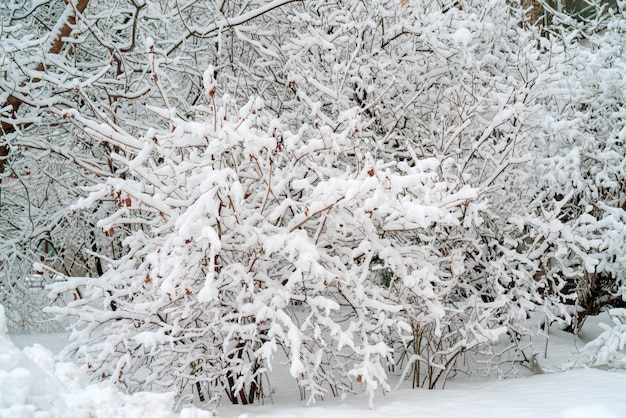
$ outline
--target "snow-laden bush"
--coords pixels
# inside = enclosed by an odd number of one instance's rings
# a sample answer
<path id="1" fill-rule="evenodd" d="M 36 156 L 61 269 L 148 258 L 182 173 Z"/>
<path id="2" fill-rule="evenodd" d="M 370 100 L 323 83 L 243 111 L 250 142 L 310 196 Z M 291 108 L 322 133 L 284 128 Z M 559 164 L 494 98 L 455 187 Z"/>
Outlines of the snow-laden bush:
<path id="1" fill-rule="evenodd" d="M 77 299 L 59 313 L 77 318 L 75 339 L 70 349 L 95 374 L 134 388 L 147 385 L 193 389 L 205 401 L 225 394 L 231 401 L 247 403 L 262 395 L 276 349 L 287 352 L 291 372 L 308 398 L 353 391 L 360 382 L 370 392 L 387 386 L 385 367 L 394 365 L 416 385 L 433 388 L 442 383 L 465 352 L 489 347 L 506 330 L 514 346 L 525 332 L 528 312 L 542 305 L 549 319 L 571 319 L 564 306 L 571 294 L 570 278 L 576 283 L 599 262 L 592 251 L 599 245 L 587 211 L 565 220 L 558 210 L 572 199 L 559 197 L 553 185 L 569 180 L 576 157 L 575 141 L 582 119 L 570 117 L 583 95 L 573 95 L 568 83 L 579 77 L 579 49 L 520 27 L 521 13 L 500 2 L 465 2 L 459 8 L 418 1 L 407 4 L 388 1 L 366 5 L 356 2 L 290 4 L 293 19 L 285 20 L 282 8 L 258 15 L 273 31 L 251 26 L 215 34 L 218 50 L 215 67 L 204 73 L 204 92 L 200 91 L 199 70 L 184 65 L 191 44 L 146 36 L 146 53 L 131 55 L 145 66 L 153 85 L 149 103 L 160 100 L 165 109 L 134 104 L 113 109 L 90 100 L 90 108 L 58 112 L 64 122 L 71 121 L 106 147 L 117 176 L 96 187 L 75 210 L 93 206 L 110 215 L 97 224 L 109 237 L 124 237 L 124 252 L 109 252 L 101 278 L 75 278 L 55 285 L 51 296 Z M 90 76 L 82 84 L 84 101 L 107 90 Z M 162 34 L 163 27 L 137 26 L 143 35 Z M 226 43 L 242 48 L 237 61 L 225 52 Z M 238 95 L 217 101 L 216 86 Z"/>
<path id="2" fill-rule="evenodd" d="M 544 38 L 536 31 L 522 28 L 523 13 L 501 2 L 463 2 L 461 7 L 445 7 L 432 2 L 414 1 L 401 8 L 385 2 L 376 3 L 376 8 L 354 3 L 352 8 L 315 7 L 312 18 L 304 10 L 295 20 L 299 33 L 283 48 L 288 58 L 285 64 L 286 79 L 296 98 L 282 103 L 286 118 L 333 127 L 338 112 L 347 107 L 357 105 L 365 123 L 361 135 L 369 140 L 378 157 L 409 162 L 414 158 L 435 158 L 442 162 L 437 169 L 452 191 L 468 186 L 478 190 L 478 196 L 464 205 L 461 224 L 432 230 L 419 238 L 420 244 L 437 247 L 439 272 L 435 275 L 453 280 L 457 288 L 449 301 L 458 303 L 474 296 L 492 307 L 490 320 L 506 326 L 513 343 L 528 331 L 526 321 L 529 312 L 541 307 L 549 322 L 572 323 L 576 292 L 598 265 L 599 243 L 596 219 L 570 189 L 570 183 L 583 193 L 593 193 L 579 169 L 580 138 L 584 137 L 589 150 L 598 151 L 598 140 L 589 134 L 601 126 L 601 113 L 581 112 L 586 103 L 592 103 L 594 77 L 589 62 L 600 64 L 594 71 L 616 75 L 611 62 L 603 60 L 574 41 L 573 36 Z M 602 154 L 597 164 L 589 158 L 584 162 L 592 170 L 621 166 L 612 152 Z M 428 369 L 428 360 L 418 361 L 420 354 L 438 350 L 417 344 L 413 358 L 415 371 Z M 436 377 L 430 374 L 416 378 L 418 384 L 432 387 Z M 618 90 L 604 88 L 608 102 L 619 103 L 619 99 L 607 97 Z M 438 341 L 435 337 L 420 339 L 421 331 L 416 329 L 414 341 Z M 582 208 L 568 218 L 562 215 L 577 207 Z M 607 49 L 601 54 L 617 57 Z M 391 278 L 393 271 L 383 270 Z"/>
<path id="3" fill-rule="evenodd" d="M 549 323 L 556 322 L 576 330 L 586 315 L 596 313 L 601 306 L 623 304 L 624 193 L 623 99 L 623 7 L 612 14 L 598 15 L 595 22 L 556 23 L 543 34 L 522 28 L 523 12 L 501 2 L 465 1 L 452 8 L 435 2 L 375 2 L 370 8 L 361 3 L 312 2 L 294 12 L 292 36 L 284 46 L 257 32 L 254 43 L 246 34 L 237 34 L 256 46 L 257 64 L 248 75 L 257 83 L 275 83 L 260 92 L 289 124 L 307 123 L 336 129 L 338 115 L 347 108 L 357 107 L 364 123 L 360 135 L 368 140 L 378 158 L 409 162 L 414 158 L 437 158 L 439 173 L 453 191 L 468 186 L 478 190 L 477 198 L 465 203 L 460 225 L 432 229 L 418 238 L 419 243 L 437 248 L 438 278 L 458 278 L 454 293 L 441 298 L 455 303 L 473 296 L 492 307 L 490 320 L 505 326 L 514 343 L 527 330 L 526 321 L 529 312 L 540 306 Z M 438 364 L 435 348 L 417 344 L 412 357 L 414 370 L 428 369 L 430 373 L 414 382 L 431 387 L 437 381 L 428 362 Z M 377 266 L 384 281 L 397 276 L 385 258 Z M 438 333 L 422 340 L 424 330 L 414 329 L 414 341 L 438 341 Z M 585 24 L 594 27 L 585 33 Z"/>
<path id="4" fill-rule="evenodd" d="M 612 368 L 626 368 L 626 309 L 622 308 L 616 308 L 608 310 L 608 314 L 612 321 L 610 325 L 602 323 L 598 325 L 604 330 L 600 335 L 583 347 L 582 351 L 581 361 L 585 364 L 591 367 L 599 367 L 604 366 Z"/>
<path id="5" fill-rule="evenodd" d="M 625 43 L 624 30 L 626 19 L 623 3 L 618 8 L 597 17 L 604 22 L 600 32 L 594 22 L 583 23 L 561 22 L 557 29 L 564 34 L 554 53 L 561 58 L 562 80 L 554 85 L 568 91 L 569 95 L 557 95 L 547 104 L 548 112 L 544 120 L 547 128 L 555 134 L 552 139 L 538 142 L 539 157 L 535 174 L 538 179 L 535 198 L 529 206 L 526 225 L 536 248 L 540 251 L 539 261 L 546 279 L 552 283 L 550 297 L 556 296 L 576 308 L 563 311 L 572 331 L 579 329 L 587 315 L 596 315 L 605 306 L 626 307 L 625 245 L 626 239 L 626 198 L 624 192 L 626 181 L 626 164 L 624 142 L 626 138 L 626 102 L 624 94 L 626 87 L 624 48 Z"/>
<path id="6" fill-rule="evenodd" d="M 86 296 L 67 311 L 81 318 L 79 327 L 98 328 L 103 321 L 112 327 L 102 334 L 83 332 L 76 344 L 95 373 L 130 383 L 134 373 L 153 360 L 180 362 L 180 352 L 171 349 L 169 324 L 146 330 L 143 323 L 171 324 L 171 317 L 121 320 L 120 313 L 134 309 L 138 291 L 161 306 L 180 305 L 185 318 L 194 318 L 196 299 L 246 309 L 229 319 L 228 333 L 207 325 L 221 321 L 218 312 L 199 319 L 195 337 L 185 333 L 186 349 L 198 339 L 217 341 L 203 362 L 192 355 L 184 361 L 185 372 L 162 384 L 191 385 L 205 398 L 207 389 L 225 388 L 230 399 L 248 402 L 258 395 L 274 342 L 289 352 L 293 373 L 312 397 L 329 390 L 336 395 L 352 389 L 354 381 L 365 382 L 369 391 L 386 382 L 382 367 L 387 359 L 400 362 L 405 376 L 412 372 L 414 384 L 433 388 L 444 380 L 462 354 L 471 349 L 484 348 L 506 330 L 513 339 L 524 333 L 527 312 L 544 303 L 539 248 L 529 246 L 525 211 L 537 191 L 531 169 L 539 137 L 547 141 L 555 135 L 542 121 L 547 102 L 566 91 L 558 86 L 561 61 L 553 56 L 558 47 L 519 26 L 507 5 L 470 1 L 456 9 L 419 1 L 405 7 L 397 2 L 380 2 L 369 8 L 358 2 L 347 7 L 314 1 L 297 9 L 287 28 L 280 11 L 263 15 L 277 31 L 234 30 L 235 37 L 258 57 L 244 84 L 222 64 L 205 74 L 205 110 L 185 103 L 179 117 L 159 110 L 139 122 L 141 142 L 102 112 L 93 112 L 103 126 L 76 112 L 63 112 L 99 140 L 121 150 L 111 158 L 121 168 L 119 177 L 96 189 L 89 202 L 110 198 L 122 207 L 99 224 L 108 234 L 127 234 L 126 255 L 111 262 L 112 269 L 99 280 L 79 279 L 58 285 L 52 295 L 78 288 L 73 294 Z M 254 121 L 265 146 L 241 139 L 238 149 L 227 143 L 174 142 L 189 117 L 198 112 L 208 113 L 208 120 L 196 119 L 211 135 L 247 138 L 246 126 Z M 179 80 L 178 61 L 165 59 L 164 41 L 149 39 L 147 58 L 163 104 L 179 103 L 168 96 L 170 80 Z M 214 99 L 215 75 L 228 91 L 257 92 L 272 106 L 263 113 L 253 99 L 239 115 L 228 99 L 219 114 L 208 106 Z M 214 189 L 198 188 L 200 166 L 218 170 Z M 314 292 L 303 302 L 303 295 L 283 297 L 284 307 L 264 293 L 279 283 L 281 292 Z M 207 275 L 234 285 L 199 287 Z M 142 324 L 131 338 L 118 331 L 132 321 Z M 344 317 L 357 325 L 338 328 L 325 321 Z M 107 348 L 100 361 L 91 361 L 89 350 Z M 108 311 L 109 322 L 89 312 L 96 306 Z M 443 219 L 432 207 L 455 209 Z M 299 254 L 312 261 L 308 268 L 296 263 Z M 375 316 L 368 300 L 384 303 Z M 555 298 L 556 307 L 546 303 L 547 312 L 559 311 L 561 299 Z M 103 342 L 109 337 L 114 342 L 89 348 L 87 341 Z M 168 355 L 144 356 L 140 347 Z M 250 283 L 244 292 L 239 284 L 231 276 Z M 209 217 L 201 205 L 214 205 Z M 193 225 L 200 213 L 205 223 Z M 345 334 L 358 341 L 348 345 Z M 180 277 L 194 284 L 183 287 Z M 167 135 L 171 144 L 161 148 Z M 278 39 L 274 33 L 291 33 Z"/>
<path id="7" fill-rule="evenodd" d="M 574 24 L 545 28 L 546 37 L 523 26 L 523 11 L 503 1 L 290 1 L 166 2 L 121 4 L 109 0 L 30 3 L 11 0 L 3 15 L 2 46 L 5 74 L 0 80 L 1 122 L 12 129 L 0 138 L 0 147 L 11 148 L 2 176 L 0 261 L 3 303 L 12 304 L 10 322 L 17 329 L 29 315 L 27 277 L 64 280 L 52 287 L 53 300 L 72 302 L 55 312 L 77 319 L 72 349 L 95 377 L 107 377 L 134 390 L 143 384 L 196 391 L 201 399 L 219 398 L 222 392 L 234 402 L 251 402 L 267 388 L 266 373 L 279 349 L 286 352 L 291 371 L 308 398 L 387 386 L 385 367 L 392 366 L 418 386 L 439 387 L 467 351 L 492 351 L 490 343 L 505 331 L 517 350 L 529 312 L 541 307 L 548 319 L 577 327 L 585 315 L 624 301 L 624 138 L 624 16 L 618 12 L 588 33 Z M 69 211 L 69 201 L 85 196 L 85 184 L 91 196 Z M 37 23 L 59 17 L 53 28 Z M 217 99 L 216 86 L 232 98 Z"/>
<path id="8" fill-rule="evenodd" d="M 429 329 L 428 339 L 450 335 L 451 341 L 427 342 L 437 346 L 440 365 L 445 371 L 454 358 L 445 356 L 495 338 L 501 331 L 490 331 L 489 307 L 472 298 L 453 310 L 444 301 L 456 291 L 455 281 L 442 279 L 435 247 L 419 244 L 430 228 L 459 225 L 459 206 L 477 195 L 469 186 L 452 192 L 436 173 L 440 162 L 433 158 L 401 162 L 378 160 L 370 152 L 369 142 L 357 135 L 362 128 L 357 108 L 339 114 L 339 129 L 303 126 L 296 132 L 289 131 L 254 98 L 239 110 L 226 97 L 220 108 L 198 107 L 197 112 L 209 115 L 191 122 L 178 117 L 174 109 L 153 109 L 170 127 L 149 129 L 138 140 L 117 127 L 98 124 L 73 111 L 64 112 L 95 139 L 116 145 L 122 152 L 113 157 L 126 168 L 125 176 L 92 188 L 90 196 L 73 209 L 87 208 L 97 202 L 114 201 L 120 208 L 97 225 L 108 235 L 123 230 L 126 255 L 108 262 L 103 277 L 69 279 L 52 287 L 53 298 L 71 290 L 84 296 L 57 311 L 77 318 L 72 342 L 67 350 L 97 376 L 109 378 L 133 390 L 155 386 L 182 391 L 192 386 L 202 401 L 225 394 L 232 402 L 250 403 L 264 392 L 267 370 L 272 368 L 277 350 L 286 351 L 291 373 L 308 398 L 351 392 L 361 383 L 371 395 L 377 388 L 388 389 L 385 369 L 394 363 L 394 352 L 388 341 L 409 343 L 415 330 Z M 394 277 L 380 283 L 372 273 L 377 266 L 389 270 Z M 213 99 L 215 88 L 208 71 L 206 77 L 207 94 Z M 452 325 L 449 314 L 460 319 Z M 435 359 L 429 359 L 429 367 L 435 367 Z"/>

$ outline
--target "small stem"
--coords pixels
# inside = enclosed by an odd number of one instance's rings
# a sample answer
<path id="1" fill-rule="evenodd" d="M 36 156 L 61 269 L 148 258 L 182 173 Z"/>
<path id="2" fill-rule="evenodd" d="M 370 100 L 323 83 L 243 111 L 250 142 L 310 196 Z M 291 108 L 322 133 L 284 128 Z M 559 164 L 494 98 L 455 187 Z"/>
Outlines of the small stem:
<path id="1" fill-rule="evenodd" d="M 302 221 L 290 229 L 290 233 L 294 231 L 299 228 L 315 216 L 325 211 L 328 211 L 335 205 L 345 198 L 346 197 L 342 197 L 334 203 L 331 204 L 327 206 L 326 207 L 314 212 L 309 216 L 308 216 Z"/>

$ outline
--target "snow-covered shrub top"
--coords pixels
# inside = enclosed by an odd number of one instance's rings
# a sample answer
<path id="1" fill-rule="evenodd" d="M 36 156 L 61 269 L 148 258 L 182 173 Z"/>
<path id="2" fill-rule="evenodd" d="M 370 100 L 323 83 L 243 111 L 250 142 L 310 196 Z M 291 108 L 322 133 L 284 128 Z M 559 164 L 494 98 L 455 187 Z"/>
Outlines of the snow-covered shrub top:
<path id="1" fill-rule="evenodd" d="M 416 245 L 417 235 L 435 226 L 459 226 L 459 205 L 477 196 L 470 186 L 454 192 L 437 177 L 438 161 L 434 158 L 397 162 L 377 160 L 357 132 L 362 129 L 358 108 L 340 115 L 342 130 L 304 126 L 293 133 L 263 109 L 262 101 L 255 97 L 239 110 L 225 96 L 219 109 L 200 107 L 196 111 L 210 115 L 197 122 L 178 118 L 174 109 L 152 108 L 170 127 L 149 129 L 139 140 L 114 127 L 99 125 L 72 111 L 63 115 L 82 124 L 90 135 L 121 147 L 114 158 L 126 168 L 124 178 L 110 178 L 104 185 L 92 188 L 90 196 L 72 209 L 77 210 L 101 201 L 114 201 L 119 209 L 97 224 L 108 235 L 124 230 L 127 255 L 111 261 L 103 277 L 57 284 L 53 292 L 59 293 L 78 284 L 90 288 L 89 297 L 70 304 L 79 318 L 77 339 L 71 347 L 90 368 L 131 386 L 133 380 L 170 387 L 175 384 L 183 388 L 191 380 L 226 390 L 228 397 L 236 399 L 241 388 L 256 384 L 280 347 L 288 353 L 291 374 L 312 399 L 329 391 L 350 392 L 353 382 L 363 382 L 371 394 L 381 384 L 386 387 L 385 363 L 394 359 L 387 340 L 406 341 L 413 331 L 402 312 L 413 311 L 390 291 L 404 288 L 421 305 L 419 322 L 440 324 L 447 312 L 441 298 L 440 279 L 432 248 Z M 370 273 L 375 259 L 399 279 L 396 285 L 378 283 Z M 107 333 L 96 334 L 99 320 L 107 322 Z M 145 365 L 155 371 L 146 377 L 141 370 Z M 466 343 L 480 337 L 468 335 Z"/>

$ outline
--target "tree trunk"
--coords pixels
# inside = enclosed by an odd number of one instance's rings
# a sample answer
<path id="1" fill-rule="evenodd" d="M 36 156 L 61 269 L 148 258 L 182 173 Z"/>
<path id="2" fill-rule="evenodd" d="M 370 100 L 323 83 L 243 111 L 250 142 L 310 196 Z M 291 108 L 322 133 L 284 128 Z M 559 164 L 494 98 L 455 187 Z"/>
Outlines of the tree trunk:
<path id="1" fill-rule="evenodd" d="M 530 25 L 539 26 L 539 27 L 544 25 L 545 12 L 539 0 L 521 0 L 521 4 L 522 8 L 526 11 L 526 17 Z"/>
<path id="2" fill-rule="evenodd" d="M 60 29 L 56 38 L 48 52 L 52 54 L 59 54 L 65 44 L 64 39 L 70 35 L 72 30 L 76 23 L 76 16 L 82 14 L 88 5 L 90 0 L 80 0 L 75 4 L 69 3 L 66 7 L 72 8 L 73 12 L 68 16 L 67 20 Z M 2 106 L 3 108 L 11 106 L 11 118 L 16 120 L 16 114 L 20 106 L 24 103 L 23 99 L 11 95 Z M 10 150 L 8 144 L 2 144 L 0 147 L 0 175 L 4 173 L 5 164 Z M 15 124 L 8 121 L 1 121 L 1 134 L 5 136 L 16 131 Z M 45 69 L 43 64 L 39 64 L 37 71 L 42 71 Z M 40 81 L 39 79 L 33 79 L 34 83 Z"/>

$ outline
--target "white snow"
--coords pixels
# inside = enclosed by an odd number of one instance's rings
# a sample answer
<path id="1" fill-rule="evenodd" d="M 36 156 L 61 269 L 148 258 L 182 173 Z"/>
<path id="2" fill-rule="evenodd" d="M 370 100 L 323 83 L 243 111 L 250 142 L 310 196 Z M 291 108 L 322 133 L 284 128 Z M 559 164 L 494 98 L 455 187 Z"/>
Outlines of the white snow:
<path id="1" fill-rule="evenodd" d="M 626 406 L 626 374 L 590 369 L 579 369 L 561 373 L 537 375 L 525 378 L 494 382 L 453 385 L 444 390 L 406 389 L 395 391 L 384 397 L 376 397 L 374 409 L 370 411 L 365 395 L 343 401 L 337 400 L 325 401 L 309 407 L 293 404 L 289 406 L 271 405 L 244 407 L 223 407 L 219 417 L 241 417 L 258 418 L 271 417 L 275 418 L 292 417 L 308 418 L 321 417 L 327 418 L 410 417 L 426 417 L 449 418 L 457 417 L 476 418 L 504 417 L 511 418 L 579 418 L 617 418 L 623 416 Z"/>
<path id="2" fill-rule="evenodd" d="M 456 30 L 452 37 L 453 42 L 466 46 L 472 42 L 473 38 L 471 33 L 468 29 L 463 27 Z"/>

